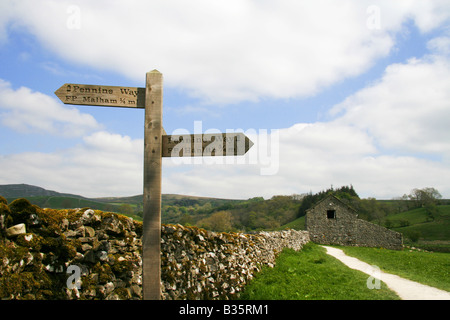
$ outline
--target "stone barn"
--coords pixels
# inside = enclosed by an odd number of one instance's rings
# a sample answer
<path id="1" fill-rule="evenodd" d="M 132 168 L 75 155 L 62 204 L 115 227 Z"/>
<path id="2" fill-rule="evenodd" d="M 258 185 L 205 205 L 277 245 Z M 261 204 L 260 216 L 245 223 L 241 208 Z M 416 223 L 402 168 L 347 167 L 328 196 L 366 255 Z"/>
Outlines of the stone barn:
<path id="1" fill-rule="evenodd" d="M 306 212 L 306 228 L 310 235 L 311 241 L 321 244 L 330 244 L 350 246 L 383 247 L 383 248 L 399 250 L 403 248 L 402 238 L 402 234 L 357 218 L 357 211 L 334 196 L 328 196 L 316 204 Z"/>

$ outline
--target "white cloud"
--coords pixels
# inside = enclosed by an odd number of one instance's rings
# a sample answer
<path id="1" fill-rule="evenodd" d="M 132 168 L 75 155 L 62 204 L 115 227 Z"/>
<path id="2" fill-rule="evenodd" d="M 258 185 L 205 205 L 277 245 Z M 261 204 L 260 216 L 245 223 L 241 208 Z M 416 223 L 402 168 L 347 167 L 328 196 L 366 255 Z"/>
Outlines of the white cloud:
<path id="1" fill-rule="evenodd" d="M 447 23 L 450 15 L 449 10 L 450 5 L 448 1 L 444 0 L 426 1 L 417 1 L 411 0 L 407 1 L 409 8 L 409 15 L 414 19 L 415 23 L 422 32 L 428 32 L 432 30 L 447 21 Z"/>
<path id="2" fill-rule="evenodd" d="M 188 164 L 176 165 L 168 157 L 163 160 L 163 193 L 171 193 L 228 198 L 248 198 L 256 196 L 270 197 L 279 194 L 289 194 L 323 190 L 331 185 L 338 186 L 352 184 L 362 197 L 390 198 L 409 192 L 414 187 L 434 186 L 447 198 L 450 192 L 447 182 L 450 178 L 450 167 L 441 162 L 416 158 L 412 156 L 385 155 L 379 153 L 370 136 L 363 129 L 336 122 L 328 123 L 298 124 L 290 128 L 280 130 L 278 144 L 275 139 L 271 144 L 278 148 L 278 157 L 268 148 L 265 135 L 260 132 L 249 135 L 255 144 L 245 157 L 217 158 L 213 162 L 200 157 Z M 56 190 L 92 197 L 133 195 L 142 193 L 143 151 L 143 141 L 116 134 L 100 131 L 85 137 L 83 143 L 65 150 L 48 153 L 28 153 L 0 156 L 0 167 L 9 169 L 0 176 L 0 184 L 11 183 L 30 183 Z M 263 175 L 261 169 L 277 165 L 273 175 Z"/>
<path id="3" fill-rule="evenodd" d="M 352 184 L 363 196 L 390 197 L 396 194 L 400 195 L 415 187 L 434 186 L 448 197 L 450 190 L 446 183 L 450 178 L 450 132 L 447 127 L 450 113 L 450 62 L 441 56 L 431 55 L 420 59 L 412 59 L 403 64 L 394 64 L 388 67 L 382 77 L 376 82 L 352 95 L 331 110 L 336 119 L 326 123 L 298 124 L 282 131 L 280 142 L 281 175 L 290 179 L 282 186 L 287 186 L 297 183 L 299 191 L 312 188 L 315 192 L 332 184 L 336 186 Z M 290 182 L 291 178 L 298 182 Z"/>
<path id="4" fill-rule="evenodd" d="M 238 102 L 244 100 L 257 100 L 263 97 L 279 98 L 307 96 L 317 93 L 325 87 L 346 78 L 358 75 L 367 70 L 379 58 L 387 55 L 393 47 L 395 35 L 406 20 L 413 19 L 422 32 L 427 32 L 440 25 L 449 15 L 450 9 L 448 1 L 419 2 L 415 1 L 379 1 L 380 28 L 368 28 L 367 23 L 373 13 L 367 10 L 374 1 L 283 1 L 275 2 L 251 0 L 208 1 L 200 0 L 187 2 L 179 0 L 157 1 L 115 1 L 113 6 L 110 1 L 30 1 L 9 2 L 3 5 L 5 11 L 9 13 L 4 21 L 14 21 L 14 31 L 24 28 L 36 36 L 47 47 L 65 59 L 103 69 L 114 70 L 138 81 L 143 81 L 143 73 L 158 68 L 165 76 L 166 85 L 181 88 L 207 102 L 216 103 Z M 5 22 L 0 27 L 5 29 Z"/>
<path id="5" fill-rule="evenodd" d="M 431 39 L 427 44 L 427 47 L 438 54 L 445 56 L 449 56 L 450 54 L 450 36 L 442 36 Z M 448 34 L 450 35 L 450 30 L 448 30 Z"/>
<path id="6" fill-rule="evenodd" d="M 145 72 L 157 68 L 164 74 L 166 85 L 177 87 L 210 102 L 233 102 L 265 98 L 284 98 L 313 95 L 327 86 L 364 72 L 379 58 L 387 55 L 395 46 L 395 37 L 402 33 L 405 22 L 411 18 L 423 34 L 443 24 L 450 14 L 450 3 L 446 1 L 335 1 L 286 1 L 276 2 L 243 0 L 215 1 L 116 1 L 113 6 L 107 1 L 33 1 L 3 1 L 0 13 L 0 40 L 7 41 L 4 30 L 25 30 L 32 33 L 48 48 L 69 61 L 117 72 L 141 82 Z M 279 131 L 278 158 L 263 157 L 267 145 L 260 132 L 251 135 L 255 145 L 241 163 L 227 164 L 195 163 L 177 166 L 165 159 L 163 170 L 163 192 L 234 198 L 317 191 L 328 187 L 353 184 L 360 195 L 381 198 L 401 195 L 416 187 L 434 186 L 446 197 L 450 197 L 449 181 L 450 137 L 448 128 L 450 92 L 450 72 L 447 37 L 440 36 L 428 42 L 428 47 L 434 54 L 389 66 L 378 81 L 352 95 L 332 109 L 330 122 L 300 123 Z M 95 119 L 72 108 L 63 106 L 54 99 L 26 88 L 12 90 L 9 83 L 0 81 L 0 122 L 17 130 L 84 137 L 79 145 L 50 153 L 28 153 L 0 156 L 0 167 L 9 169 L 0 176 L 0 183 L 31 183 L 58 190 L 92 196 L 130 195 L 142 192 L 142 175 L 143 141 L 102 131 Z M 79 20 L 72 29 L 67 24 L 75 12 L 66 10 L 73 5 L 79 8 Z M 379 28 L 367 28 L 367 18 L 379 12 Z M 277 164 L 273 175 L 263 175 L 261 169 Z M 366 12 L 370 5 L 378 6 L 379 10 Z M 198 107 L 186 106 L 184 113 Z"/>
<path id="7" fill-rule="evenodd" d="M 163 192 L 228 198 L 247 198 L 258 196 L 269 198 L 274 195 L 286 195 L 311 191 L 317 192 L 334 185 L 335 187 L 352 184 L 361 197 L 372 197 L 388 199 L 408 193 L 414 187 L 434 186 L 445 196 L 450 194 L 447 182 L 450 178 L 450 167 L 440 162 L 407 156 L 389 155 L 380 154 L 368 135 L 358 128 L 335 123 L 315 123 L 311 124 L 298 124 L 290 128 L 280 130 L 278 147 L 279 157 L 270 161 L 278 160 L 278 169 L 274 175 L 262 175 L 260 169 L 268 166 L 258 154 L 268 153 L 261 135 L 251 137 L 255 144 L 243 161 L 238 163 L 236 158 L 231 166 L 224 163 L 209 164 L 202 162 L 196 163 L 192 161 L 187 165 L 174 166 L 166 161 L 163 167 Z"/>
<path id="8" fill-rule="evenodd" d="M 46 133 L 68 137 L 76 137 L 81 136 L 93 130 L 98 130 L 101 126 L 91 115 L 80 112 L 77 108 L 63 106 L 53 98 L 39 92 L 34 92 L 30 89 L 25 87 L 21 87 L 15 90 L 11 88 L 11 83 L 0 79 L 0 123 L 17 131 L 31 133 Z"/>
<path id="9" fill-rule="evenodd" d="M 407 193 L 414 187 L 434 186 L 446 197 L 450 197 L 450 189 L 447 183 L 450 179 L 450 132 L 447 127 L 450 115 L 450 63 L 443 56 L 430 55 L 419 59 L 411 59 L 405 63 L 389 65 L 379 80 L 350 96 L 331 110 L 334 119 L 328 122 L 302 123 L 280 130 L 278 144 L 279 156 L 278 169 L 275 175 L 262 175 L 260 169 L 266 165 L 259 156 L 261 149 L 267 148 L 261 134 L 251 136 L 256 145 L 249 151 L 258 161 L 252 162 L 247 159 L 245 163 L 234 167 L 219 165 L 184 167 L 175 173 L 168 173 L 166 192 L 172 189 L 178 192 L 199 195 L 211 195 L 226 194 L 236 198 L 259 196 L 269 197 L 276 194 L 287 194 L 312 191 L 317 192 L 330 186 L 353 185 L 362 197 L 389 198 Z"/>
<path id="10" fill-rule="evenodd" d="M 93 197 L 117 195 L 133 195 L 142 193 L 143 140 L 134 140 L 129 137 L 100 131 L 85 137 L 83 143 L 67 149 L 50 153 L 32 152 L 0 156 L 0 167 L 9 169 L 1 173 L 0 184 L 15 183 L 28 183 L 59 191 Z"/>
<path id="11" fill-rule="evenodd" d="M 420 59 L 412 59 L 404 64 L 395 64 L 388 67 L 383 76 L 378 82 L 354 94 L 332 109 L 331 114 L 337 114 L 343 111 L 343 115 L 336 120 L 343 125 L 356 127 L 368 131 L 381 147 L 403 153 L 413 153 L 442 154 L 450 157 L 450 132 L 448 128 L 448 121 L 450 117 L 450 65 L 449 61 L 439 56 L 430 56 Z"/>

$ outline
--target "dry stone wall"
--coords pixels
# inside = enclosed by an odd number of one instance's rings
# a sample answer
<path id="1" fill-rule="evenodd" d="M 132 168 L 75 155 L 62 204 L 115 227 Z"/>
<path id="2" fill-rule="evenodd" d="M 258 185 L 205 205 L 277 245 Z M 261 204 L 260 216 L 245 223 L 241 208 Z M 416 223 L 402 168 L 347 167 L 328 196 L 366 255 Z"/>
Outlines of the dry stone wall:
<path id="1" fill-rule="evenodd" d="M 299 251 L 305 243 L 309 241 L 309 234 L 305 231 L 288 230 L 276 232 L 262 232 L 258 234 L 220 233 L 211 232 L 193 227 L 184 227 L 180 225 L 163 226 L 162 233 L 162 265 L 163 299 L 229 299 L 235 297 L 256 272 L 259 272 L 264 265 L 273 266 L 277 254 L 285 248 L 291 248 Z"/>
<path id="2" fill-rule="evenodd" d="M 403 247 L 403 241 L 402 234 L 388 229 L 378 225 L 376 225 L 361 219 L 356 219 L 354 227 L 355 241 L 359 246 L 376 247 L 381 247 L 394 250 L 401 250 Z"/>
<path id="3" fill-rule="evenodd" d="M 0 196 L 0 299 L 107 299 L 142 299 L 142 224 L 124 216 L 88 209 L 57 210 L 40 208 L 23 199 L 16 200 L 8 206 L 5 199 Z M 286 247 L 300 250 L 309 239 L 308 232 L 289 230 L 275 232 L 262 232 L 258 234 L 216 233 L 197 228 L 178 225 L 162 225 L 161 257 L 162 271 L 162 299 L 231 299 L 237 296 L 244 286 L 264 265 L 273 266 L 277 254 Z"/>

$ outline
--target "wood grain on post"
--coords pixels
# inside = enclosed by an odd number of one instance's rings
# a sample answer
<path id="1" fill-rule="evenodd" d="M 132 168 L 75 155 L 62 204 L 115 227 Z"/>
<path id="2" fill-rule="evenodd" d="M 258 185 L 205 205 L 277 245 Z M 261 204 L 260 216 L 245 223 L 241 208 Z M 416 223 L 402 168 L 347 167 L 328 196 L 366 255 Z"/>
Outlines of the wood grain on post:
<path id="1" fill-rule="evenodd" d="M 161 296 L 160 282 L 161 276 L 161 264 L 160 259 L 161 243 L 161 184 L 162 166 L 161 149 L 162 125 L 163 78 L 161 73 L 156 70 L 146 73 L 145 116 L 144 157 L 144 191 L 143 226 L 143 246 L 142 250 L 143 258 L 143 296 L 144 300 L 160 300 Z"/>

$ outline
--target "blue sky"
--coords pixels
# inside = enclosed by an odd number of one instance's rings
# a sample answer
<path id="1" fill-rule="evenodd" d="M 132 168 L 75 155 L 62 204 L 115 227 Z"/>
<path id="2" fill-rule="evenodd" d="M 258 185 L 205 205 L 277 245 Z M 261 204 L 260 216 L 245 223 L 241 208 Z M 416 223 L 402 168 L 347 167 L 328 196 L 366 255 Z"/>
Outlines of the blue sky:
<path id="1" fill-rule="evenodd" d="M 1 1 L 0 11 L 0 184 L 26 183 L 91 197 L 135 195 L 142 192 L 143 129 L 144 110 L 63 105 L 53 92 L 65 83 L 130 86 L 145 87 L 145 72 L 157 69 L 164 75 L 164 102 L 163 125 L 169 134 L 181 128 L 194 133 L 195 128 L 244 131 L 256 143 L 246 156 L 233 159 L 216 158 L 194 159 L 163 159 L 163 192 L 227 198 L 244 198 L 320 191 L 329 187 L 352 184 L 360 196 L 388 199 L 408 193 L 414 188 L 436 187 L 446 199 L 450 197 L 450 131 L 447 124 L 450 119 L 450 6 L 447 1 L 257 1 L 245 0 L 215 1 L 114 1 Z"/>

